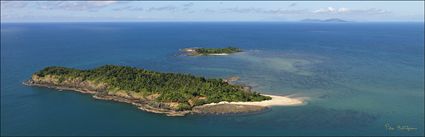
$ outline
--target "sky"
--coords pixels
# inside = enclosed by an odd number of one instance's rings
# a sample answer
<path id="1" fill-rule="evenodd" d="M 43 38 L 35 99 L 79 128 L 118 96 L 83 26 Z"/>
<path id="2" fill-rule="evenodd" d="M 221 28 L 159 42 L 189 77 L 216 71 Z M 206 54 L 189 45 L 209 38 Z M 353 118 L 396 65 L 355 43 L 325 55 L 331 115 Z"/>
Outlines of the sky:
<path id="1" fill-rule="evenodd" d="M 305 19 L 320 19 L 339 18 L 344 20 L 360 22 L 424 22 L 424 1 L 338 1 L 269 1 L 265 2 L 253 1 L 1 1 L 1 22 L 123 22 L 134 21 L 138 22 L 149 21 L 173 22 L 186 21 L 292 21 L 297 21 Z"/>

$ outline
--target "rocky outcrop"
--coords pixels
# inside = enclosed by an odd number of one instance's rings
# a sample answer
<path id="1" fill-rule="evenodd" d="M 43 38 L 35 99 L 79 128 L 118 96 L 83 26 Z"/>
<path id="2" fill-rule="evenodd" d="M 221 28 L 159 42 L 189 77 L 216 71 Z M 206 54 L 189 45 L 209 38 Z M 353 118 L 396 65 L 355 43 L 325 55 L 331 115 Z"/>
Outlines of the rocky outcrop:
<path id="1" fill-rule="evenodd" d="M 191 111 L 178 111 L 178 103 L 172 102 L 159 102 L 154 100 L 161 94 L 144 95 L 138 94 L 135 92 L 127 92 L 122 90 L 114 91 L 108 90 L 108 85 L 105 83 L 87 80 L 83 80 L 80 78 L 65 78 L 58 76 L 52 75 L 48 75 L 41 77 L 34 74 L 29 81 L 24 82 L 25 85 L 32 86 L 37 86 L 42 87 L 53 88 L 61 90 L 68 90 L 77 91 L 82 93 L 93 94 L 93 97 L 97 99 L 107 100 L 111 100 L 119 102 L 128 103 L 137 106 L 139 109 L 144 110 L 149 112 L 165 114 L 169 116 L 183 116 Z"/>
<path id="2" fill-rule="evenodd" d="M 74 88 L 80 90 L 87 91 L 102 92 L 106 91 L 107 87 L 108 87 L 106 83 L 97 82 L 88 80 L 83 80 L 80 78 L 64 78 L 59 76 L 51 75 L 47 75 L 42 77 L 35 75 L 33 75 L 31 79 L 32 80 L 27 81 L 32 84 L 37 84 L 49 86 L 55 86 L 67 88 Z"/>

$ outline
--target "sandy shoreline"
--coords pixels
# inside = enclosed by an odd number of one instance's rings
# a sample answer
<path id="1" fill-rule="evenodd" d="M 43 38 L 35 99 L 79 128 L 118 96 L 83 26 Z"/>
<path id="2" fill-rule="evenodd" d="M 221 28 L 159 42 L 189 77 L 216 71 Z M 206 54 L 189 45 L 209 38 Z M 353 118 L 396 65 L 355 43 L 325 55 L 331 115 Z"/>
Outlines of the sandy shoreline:
<path id="1" fill-rule="evenodd" d="M 213 54 L 208 54 L 206 55 L 219 56 L 225 56 L 230 54 L 224 53 L 215 53 Z"/>
<path id="2" fill-rule="evenodd" d="M 283 96 L 271 95 L 261 94 L 265 96 L 269 96 L 273 99 L 270 100 L 254 102 L 228 102 L 222 101 L 224 102 L 206 104 L 199 106 L 197 106 L 192 109 L 192 113 L 205 114 L 248 114 L 259 113 L 264 112 L 271 109 L 272 106 L 295 106 L 302 105 L 306 104 L 303 99 L 299 98 L 292 98 L 287 96 Z"/>
<path id="3" fill-rule="evenodd" d="M 230 102 L 222 101 L 224 102 L 205 104 L 208 105 L 214 105 L 225 104 L 244 105 L 249 105 L 266 107 L 277 106 L 291 106 L 302 105 L 306 103 L 301 99 L 299 98 L 291 98 L 287 96 L 281 96 L 273 95 L 261 94 L 265 96 L 269 96 L 273 99 L 257 102 Z"/>

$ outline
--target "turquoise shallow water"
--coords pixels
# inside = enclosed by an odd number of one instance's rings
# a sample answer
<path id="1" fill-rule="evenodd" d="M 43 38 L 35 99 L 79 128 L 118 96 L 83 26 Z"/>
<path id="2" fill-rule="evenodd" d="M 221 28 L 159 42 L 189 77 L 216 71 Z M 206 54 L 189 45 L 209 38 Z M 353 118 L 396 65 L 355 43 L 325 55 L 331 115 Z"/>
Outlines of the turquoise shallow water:
<path id="1" fill-rule="evenodd" d="M 353 23 L 331 24 L 287 23 L 73 23 L 53 23 L 11 24 L 1 25 L 1 135 L 424 135 L 424 23 Z M 28 87 L 21 84 L 35 71 L 51 65 L 81 68 L 91 68 L 106 64 L 128 65 L 164 72 L 179 72 L 214 78 L 224 78 L 239 75 L 241 84 L 249 84 L 262 93 L 300 97 L 306 99 L 308 105 L 288 107 L 273 107 L 271 111 L 248 115 L 224 116 L 206 116 L 192 115 L 184 117 L 170 117 L 141 111 L 127 104 L 96 100 L 87 95 L 71 92 L 61 92 L 51 89 Z M 229 56 L 188 57 L 179 55 L 178 49 L 189 47 L 222 47 L 231 45 L 237 46 L 247 51 Z M 417 129 L 412 131 L 394 130 L 386 130 L 385 123 L 391 126 L 404 125 Z"/>

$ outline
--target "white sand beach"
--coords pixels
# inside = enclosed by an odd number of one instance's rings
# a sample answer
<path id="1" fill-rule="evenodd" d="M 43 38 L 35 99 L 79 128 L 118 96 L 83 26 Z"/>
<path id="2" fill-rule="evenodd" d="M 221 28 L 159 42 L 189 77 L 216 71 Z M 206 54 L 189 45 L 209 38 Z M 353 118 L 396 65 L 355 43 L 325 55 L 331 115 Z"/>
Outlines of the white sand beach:
<path id="1" fill-rule="evenodd" d="M 274 106 L 292 106 L 305 104 L 305 102 L 300 98 L 291 98 L 287 96 L 281 96 L 273 95 L 261 94 L 265 96 L 269 96 L 273 99 L 264 101 L 256 102 L 229 102 L 223 101 L 223 102 L 207 104 L 208 105 L 229 104 L 242 105 L 251 105 L 267 107 Z"/>
<path id="2" fill-rule="evenodd" d="M 209 54 L 207 55 L 218 56 L 225 56 L 230 54 L 224 53 L 217 53 L 215 54 Z"/>

